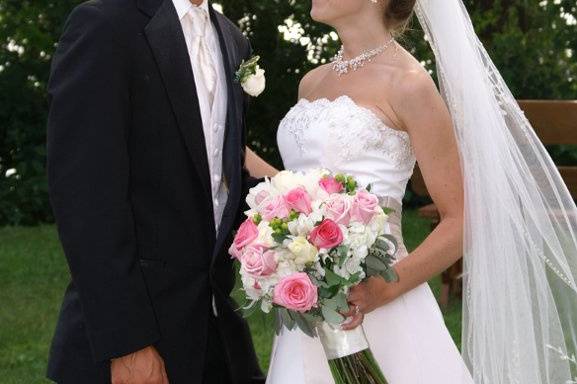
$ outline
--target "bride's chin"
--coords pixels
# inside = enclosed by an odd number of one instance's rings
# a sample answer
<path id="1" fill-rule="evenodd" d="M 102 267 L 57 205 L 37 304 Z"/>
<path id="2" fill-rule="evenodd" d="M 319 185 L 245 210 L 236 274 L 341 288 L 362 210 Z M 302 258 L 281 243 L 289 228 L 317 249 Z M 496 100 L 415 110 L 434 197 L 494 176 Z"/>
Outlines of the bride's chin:
<path id="1" fill-rule="evenodd" d="M 330 19 L 330 1 L 326 0 L 312 0 L 312 8 L 310 14 L 312 19 L 317 22 L 323 23 L 327 23 Z"/>

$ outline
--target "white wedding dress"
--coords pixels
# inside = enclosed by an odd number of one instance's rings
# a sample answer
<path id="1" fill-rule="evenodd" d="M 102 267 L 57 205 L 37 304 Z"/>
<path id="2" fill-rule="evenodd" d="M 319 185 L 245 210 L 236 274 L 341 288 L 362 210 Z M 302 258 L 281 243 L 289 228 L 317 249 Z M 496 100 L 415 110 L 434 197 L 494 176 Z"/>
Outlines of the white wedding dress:
<path id="1" fill-rule="evenodd" d="M 278 144 L 286 169 L 301 171 L 317 168 L 323 168 L 355 176 L 362 186 L 371 184 L 372 192 L 382 197 L 385 205 L 396 209 L 397 215 L 392 216 L 391 230 L 402 245 L 400 216 L 402 199 L 415 164 L 415 159 L 408 134 L 388 127 L 372 111 L 357 104 L 349 96 L 342 96 L 334 100 L 323 99 L 312 101 L 302 99 L 294 106 L 280 124 L 278 135 Z M 372 351 L 384 374 L 390 384 L 456 384 L 473 383 L 469 372 L 444 323 L 442 315 L 428 284 L 423 284 L 389 304 L 378 309 L 367 315 L 364 322 L 364 328 Z M 291 331 L 284 330 L 275 340 L 267 384 L 329 384 L 333 383 L 323 349 L 318 339 L 308 337 L 298 329 Z M 407 257 L 407 252 L 403 245 L 397 258 Z"/>

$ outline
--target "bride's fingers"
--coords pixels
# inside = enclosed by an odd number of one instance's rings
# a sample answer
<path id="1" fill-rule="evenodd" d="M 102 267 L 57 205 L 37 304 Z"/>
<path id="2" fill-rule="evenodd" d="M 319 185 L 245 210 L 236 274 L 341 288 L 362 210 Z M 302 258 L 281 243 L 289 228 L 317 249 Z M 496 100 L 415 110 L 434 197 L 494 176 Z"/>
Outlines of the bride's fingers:
<path id="1" fill-rule="evenodd" d="M 341 327 L 344 330 L 351 330 L 356 328 L 362 324 L 364 319 L 364 315 L 361 313 L 359 313 L 349 318 L 351 320 L 342 324 Z"/>
<path id="2" fill-rule="evenodd" d="M 360 311 L 360 306 L 355 304 L 356 303 L 349 302 L 349 310 L 344 312 L 341 312 L 341 314 L 347 318 L 350 317 L 357 315 Z"/>

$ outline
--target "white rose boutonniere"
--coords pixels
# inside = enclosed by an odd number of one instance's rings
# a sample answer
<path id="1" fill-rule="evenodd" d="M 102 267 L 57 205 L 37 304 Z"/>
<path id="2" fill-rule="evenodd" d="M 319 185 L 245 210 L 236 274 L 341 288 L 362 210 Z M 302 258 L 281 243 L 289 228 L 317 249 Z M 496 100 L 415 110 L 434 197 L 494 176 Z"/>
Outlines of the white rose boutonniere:
<path id="1" fill-rule="evenodd" d="M 258 65 L 258 61 L 260 60 L 260 56 L 253 56 L 248 60 L 242 62 L 236 74 L 236 81 L 240 83 L 244 91 L 251 96 L 257 97 L 265 90 L 266 84 L 265 70 Z"/>

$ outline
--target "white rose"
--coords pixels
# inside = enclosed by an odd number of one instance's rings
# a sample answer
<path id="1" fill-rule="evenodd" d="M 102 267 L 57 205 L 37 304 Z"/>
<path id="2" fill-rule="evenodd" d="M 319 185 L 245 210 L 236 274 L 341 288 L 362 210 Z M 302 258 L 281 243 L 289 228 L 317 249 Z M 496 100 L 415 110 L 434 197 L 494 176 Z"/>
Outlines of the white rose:
<path id="1" fill-rule="evenodd" d="M 308 172 L 304 175 L 302 184 L 310 195 L 313 200 L 323 200 L 327 198 L 328 194 L 320 187 L 319 182 L 323 177 L 331 174 L 325 170 L 313 170 Z"/>
<path id="2" fill-rule="evenodd" d="M 259 286 L 258 281 L 253 278 L 241 272 L 241 278 L 244 290 L 248 298 L 255 301 L 260 299 L 264 292 Z"/>
<path id="3" fill-rule="evenodd" d="M 384 213 L 380 213 L 380 214 L 375 215 L 369 224 L 369 226 L 373 232 L 379 233 L 379 234 L 384 232 L 385 230 L 389 230 L 387 221 L 388 217 Z"/>
<path id="4" fill-rule="evenodd" d="M 277 189 L 280 193 L 284 194 L 297 187 L 301 184 L 301 177 L 294 173 L 290 171 L 285 171 L 280 172 L 271 179 L 272 186 Z"/>
<path id="5" fill-rule="evenodd" d="M 269 179 L 267 179 L 249 190 L 249 193 L 246 198 L 246 202 L 252 211 L 260 211 L 260 209 L 271 197 L 275 197 L 278 193 L 272 185 Z"/>
<path id="6" fill-rule="evenodd" d="M 318 257 L 318 252 L 316 248 L 305 238 L 301 236 L 297 236 L 288 244 L 288 248 L 295 256 L 295 263 L 297 264 L 304 265 L 312 263 L 317 261 Z"/>
<path id="7" fill-rule="evenodd" d="M 309 216 L 303 214 L 299 215 L 298 219 L 292 221 L 288 223 L 289 230 L 292 235 L 299 236 L 307 236 L 313 229 L 316 222 L 321 220 L 322 216 L 319 217 L 313 213 Z"/>
<path id="8" fill-rule="evenodd" d="M 256 69 L 256 73 L 251 75 L 242 83 L 242 87 L 246 93 L 253 97 L 257 97 L 264 91 L 266 87 L 266 83 L 265 70 L 260 68 L 257 64 Z"/>
<path id="9" fill-rule="evenodd" d="M 263 245 L 267 247 L 272 247 L 276 244 L 275 243 L 273 236 L 273 231 L 268 222 L 264 221 L 261 221 L 257 227 L 258 229 L 258 236 L 256 242 Z"/>

